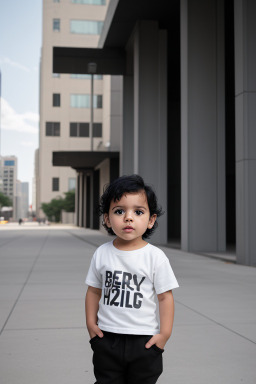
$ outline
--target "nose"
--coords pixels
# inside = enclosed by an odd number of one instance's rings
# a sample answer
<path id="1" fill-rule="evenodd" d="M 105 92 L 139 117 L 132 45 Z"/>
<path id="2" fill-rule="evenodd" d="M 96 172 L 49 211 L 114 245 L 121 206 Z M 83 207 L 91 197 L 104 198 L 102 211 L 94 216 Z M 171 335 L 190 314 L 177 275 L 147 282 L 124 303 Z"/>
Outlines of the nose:
<path id="1" fill-rule="evenodd" d="M 126 211 L 125 217 L 125 221 L 128 222 L 132 222 L 133 220 L 132 214 L 131 211 Z"/>

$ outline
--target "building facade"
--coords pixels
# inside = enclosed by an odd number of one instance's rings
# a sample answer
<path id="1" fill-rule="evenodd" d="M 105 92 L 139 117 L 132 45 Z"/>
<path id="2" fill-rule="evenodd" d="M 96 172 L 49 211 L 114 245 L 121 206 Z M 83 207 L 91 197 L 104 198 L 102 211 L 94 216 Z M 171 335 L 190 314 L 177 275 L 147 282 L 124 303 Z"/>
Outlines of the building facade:
<path id="1" fill-rule="evenodd" d="M 162 244 L 178 242 L 181 248 L 187 251 L 203 253 L 225 252 L 230 246 L 235 249 L 237 262 L 248 265 L 256 265 L 256 139 L 255 118 L 256 104 L 255 91 L 256 32 L 255 28 L 256 4 L 254 0 L 209 0 L 139 1 L 111 0 L 97 49 L 92 59 L 92 52 L 86 49 L 81 52 L 72 50 L 67 46 L 66 50 L 54 49 L 53 65 L 56 71 L 67 73 L 71 72 L 70 53 L 72 57 L 72 71 L 79 70 L 82 64 L 92 60 L 101 65 L 101 73 L 123 75 L 123 123 L 120 158 L 120 174 L 140 173 L 148 183 L 153 184 L 166 213 L 160 221 L 160 229 L 153 238 L 154 242 Z"/>
<path id="2" fill-rule="evenodd" d="M 53 47 L 83 47 L 93 48 L 97 47 L 109 0 L 63 0 L 59 1 L 43 0 L 43 38 L 41 58 L 40 93 L 40 133 L 38 167 L 39 171 L 36 177 L 36 206 L 37 216 L 43 217 L 44 215 L 40 208 L 41 204 L 62 195 L 69 190 L 76 189 L 77 197 L 77 205 L 82 204 L 81 199 L 85 190 L 89 190 L 91 185 L 109 181 L 110 173 L 110 168 L 108 156 L 102 157 L 91 167 L 84 164 L 80 156 L 76 164 L 70 163 L 61 164 L 53 163 L 54 153 L 63 157 L 63 153 L 83 154 L 111 152 L 118 152 L 120 144 L 119 136 L 121 119 L 120 114 L 120 79 L 94 73 L 93 62 L 90 73 L 84 73 L 84 68 L 79 72 L 65 74 L 53 71 Z M 91 220 L 89 210 L 94 194 L 92 193 L 91 198 L 86 207 L 81 208 L 83 213 L 76 217 L 77 224 L 83 226 Z M 116 109 L 113 113 L 112 99 L 116 100 Z M 112 125 L 119 125 L 114 136 Z"/>
<path id="3" fill-rule="evenodd" d="M 16 156 L 2 156 L 4 157 L 0 157 L 0 171 L 2 182 L 0 185 L 1 190 L 5 195 L 9 197 L 12 202 L 13 211 L 12 216 L 15 221 L 16 221 L 18 212 L 17 211 L 17 176 L 18 164 L 18 160 Z"/>

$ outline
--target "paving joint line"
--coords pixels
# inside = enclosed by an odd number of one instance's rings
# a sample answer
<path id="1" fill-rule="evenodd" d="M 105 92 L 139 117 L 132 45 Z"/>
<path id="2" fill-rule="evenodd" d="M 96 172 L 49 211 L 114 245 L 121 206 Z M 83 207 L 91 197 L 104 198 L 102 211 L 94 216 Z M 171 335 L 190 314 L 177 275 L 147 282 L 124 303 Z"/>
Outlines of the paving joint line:
<path id="1" fill-rule="evenodd" d="M 232 333 L 237 335 L 246 340 L 254 344 L 256 344 L 256 342 L 237 332 L 231 329 L 219 322 L 215 320 L 192 308 L 188 306 L 177 300 L 175 300 L 175 302 L 181 305 L 195 313 L 203 317 L 217 325 L 227 330 Z"/>

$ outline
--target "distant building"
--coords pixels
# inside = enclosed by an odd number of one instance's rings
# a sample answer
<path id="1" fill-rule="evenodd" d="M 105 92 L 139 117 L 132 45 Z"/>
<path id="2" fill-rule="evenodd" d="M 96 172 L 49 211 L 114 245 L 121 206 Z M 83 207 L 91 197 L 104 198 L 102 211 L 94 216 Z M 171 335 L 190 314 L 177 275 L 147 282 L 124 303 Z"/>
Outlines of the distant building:
<path id="1" fill-rule="evenodd" d="M 81 66 L 80 73 L 69 71 L 61 74 L 54 71 L 53 66 L 53 47 L 81 47 L 96 48 L 98 43 L 109 0 L 72 1 L 68 0 L 57 2 L 50 0 L 43 0 L 43 40 L 41 60 L 40 87 L 40 132 L 38 164 L 38 173 L 36 173 L 36 210 L 39 217 L 45 216 L 40 208 L 42 203 L 48 202 L 72 189 L 76 188 L 77 225 L 93 228 L 99 228 L 99 221 L 94 208 L 104 184 L 119 174 L 119 155 L 121 124 L 121 76 L 103 76 L 99 71 L 92 77 L 91 73 L 98 70 L 93 64 Z M 91 104 L 91 93 L 93 85 L 93 101 Z M 93 113 L 93 125 L 91 124 Z"/>
<path id="2" fill-rule="evenodd" d="M 20 189 L 21 187 L 20 204 L 20 218 L 24 219 L 29 217 L 29 183 L 27 182 L 21 182 Z"/>
<path id="3" fill-rule="evenodd" d="M 0 157 L 0 169 L 1 169 L 0 173 L 2 182 L 0 184 L 0 188 L 1 192 L 2 192 L 12 200 L 13 204 L 13 219 L 17 219 L 17 198 L 16 200 L 17 194 L 17 173 L 18 161 L 17 157 L 13 156 L 2 156 L 4 157 Z"/>
<path id="4" fill-rule="evenodd" d="M 36 149 L 34 157 L 34 175 L 32 181 L 32 210 L 33 214 L 37 211 L 38 213 L 40 209 L 39 200 L 39 195 L 38 197 L 39 191 L 39 149 Z"/>

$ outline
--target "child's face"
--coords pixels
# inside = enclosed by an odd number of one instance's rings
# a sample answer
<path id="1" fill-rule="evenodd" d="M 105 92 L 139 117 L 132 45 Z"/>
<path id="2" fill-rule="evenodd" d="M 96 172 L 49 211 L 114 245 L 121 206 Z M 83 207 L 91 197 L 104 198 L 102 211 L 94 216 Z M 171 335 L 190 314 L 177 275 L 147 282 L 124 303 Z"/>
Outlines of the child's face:
<path id="1" fill-rule="evenodd" d="M 147 228 L 152 228 L 156 219 L 156 215 L 152 215 L 150 218 L 150 213 L 146 195 L 144 191 L 140 191 L 140 192 L 124 194 L 120 200 L 115 202 L 114 203 L 113 199 L 110 205 L 109 214 L 104 214 L 104 219 L 107 226 L 112 229 L 118 238 L 128 242 L 132 242 L 140 240 L 142 241 L 142 235 L 146 232 Z"/>

